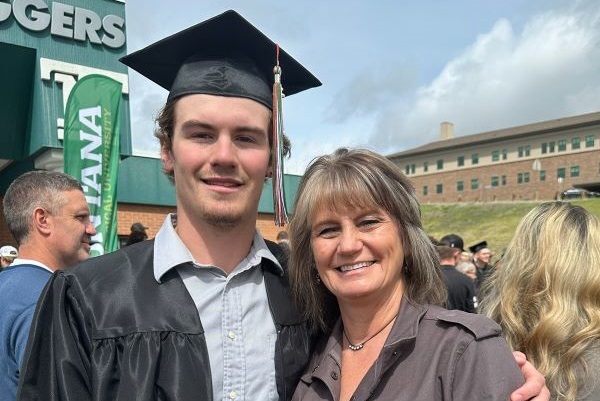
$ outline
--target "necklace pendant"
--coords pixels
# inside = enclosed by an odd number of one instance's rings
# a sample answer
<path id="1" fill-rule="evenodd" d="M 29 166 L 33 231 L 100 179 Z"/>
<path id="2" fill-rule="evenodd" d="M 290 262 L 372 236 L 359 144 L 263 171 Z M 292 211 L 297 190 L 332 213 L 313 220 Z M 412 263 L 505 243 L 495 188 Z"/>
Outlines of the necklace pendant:
<path id="1" fill-rule="evenodd" d="M 363 348 L 364 346 L 364 342 L 360 343 L 355 345 L 356 344 L 353 344 L 349 343 L 348 348 L 353 351 L 357 351 Z"/>

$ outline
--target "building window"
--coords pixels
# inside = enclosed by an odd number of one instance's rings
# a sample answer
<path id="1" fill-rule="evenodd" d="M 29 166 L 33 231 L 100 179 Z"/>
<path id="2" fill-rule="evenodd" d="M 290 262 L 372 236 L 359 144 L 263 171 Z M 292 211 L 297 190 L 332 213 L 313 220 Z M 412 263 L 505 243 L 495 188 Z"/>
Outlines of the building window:
<path id="1" fill-rule="evenodd" d="M 506 175 L 502 175 L 501 178 L 501 185 L 504 186 L 506 185 L 507 181 Z"/>
<path id="2" fill-rule="evenodd" d="M 540 181 L 545 181 L 546 179 L 546 171 L 544 170 L 540 170 L 539 175 L 540 173 L 539 178 L 540 176 Z"/>
<path id="3" fill-rule="evenodd" d="M 517 183 L 520 184 L 523 182 L 523 175 L 522 173 L 518 173 L 517 176 Z"/>
<path id="4" fill-rule="evenodd" d="M 411 166 L 407 165 L 405 167 L 405 173 L 407 176 L 410 172 L 410 167 Z"/>
<path id="5" fill-rule="evenodd" d="M 585 137 L 585 144 L 586 148 L 593 147 L 594 147 L 595 137 L 595 135 L 589 135 Z"/>
<path id="6" fill-rule="evenodd" d="M 580 173 L 580 167 L 578 166 L 571 166 L 570 169 L 570 176 L 573 177 L 579 177 Z"/>
<path id="7" fill-rule="evenodd" d="M 411 174 L 414 174 L 416 170 L 416 166 L 415 164 L 411 164 L 410 168 L 411 172 Z"/>
<path id="8" fill-rule="evenodd" d="M 443 159 L 438 159 L 436 165 L 437 163 L 437 170 L 441 170 L 443 169 L 443 165 L 444 163 Z"/>
<path id="9" fill-rule="evenodd" d="M 492 162 L 496 162 L 500 160 L 500 151 L 496 150 L 494 151 L 492 151 Z"/>
<path id="10" fill-rule="evenodd" d="M 559 167 L 557 170 L 557 178 L 565 178 L 565 168 L 563 167 Z"/>
<path id="11" fill-rule="evenodd" d="M 426 160 L 423 164 L 423 168 L 424 172 L 428 172 L 428 163 Z"/>
<path id="12" fill-rule="evenodd" d="M 573 137 L 571 141 L 572 149 L 573 150 L 580 149 L 580 138 L 578 137 Z"/>
<path id="13" fill-rule="evenodd" d="M 471 179 L 471 190 L 477 190 L 479 188 L 479 184 L 478 179 Z"/>
<path id="14" fill-rule="evenodd" d="M 443 184 L 436 184 L 436 193 L 438 194 L 442 194 L 443 192 Z"/>
<path id="15" fill-rule="evenodd" d="M 545 142 L 544 141 L 541 145 L 541 152 L 542 154 L 546 154 L 548 150 L 548 144 Z"/>
<path id="16" fill-rule="evenodd" d="M 523 157 L 524 156 L 526 157 L 531 155 L 531 145 L 528 145 L 524 146 L 519 146 L 519 157 Z"/>
<path id="17" fill-rule="evenodd" d="M 457 164 L 460 168 L 460 166 L 464 166 L 464 156 L 458 156 L 457 160 Z"/>
<path id="18" fill-rule="evenodd" d="M 457 192 L 461 192 L 464 191 L 464 181 L 458 181 L 457 184 Z"/>
<path id="19" fill-rule="evenodd" d="M 523 179 L 525 183 L 531 182 L 530 181 L 530 174 L 529 172 L 525 172 L 523 176 Z"/>
<path id="20" fill-rule="evenodd" d="M 554 141 L 550 141 L 548 147 L 549 145 L 549 153 L 554 153 L 555 149 L 555 143 Z"/>
<path id="21" fill-rule="evenodd" d="M 428 195 L 428 186 L 423 186 L 423 195 L 426 196 Z"/>
<path id="22" fill-rule="evenodd" d="M 499 185 L 499 177 L 497 176 L 492 176 L 491 179 L 491 186 L 494 187 L 498 187 Z"/>
<path id="23" fill-rule="evenodd" d="M 558 140 L 558 151 L 566 151 L 567 145 L 567 140 L 562 139 L 564 140 Z"/>
<path id="24" fill-rule="evenodd" d="M 529 145 L 525 145 L 527 146 L 522 146 L 518 147 L 518 157 L 526 157 L 530 156 L 531 150 L 531 146 Z"/>
<path id="25" fill-rule="evenodd" d="M 503 149 L 502 152 L 502 158 L 503 160 L 507 160 L 508 151 L 505 149 Z"/>
<path id="26" fill-rule="evenodd" d="M 477 153 L 473 153 L 471 157 L 472 163 L 474 165 L 478 164 L 479 160 L 479 157 Z"/>

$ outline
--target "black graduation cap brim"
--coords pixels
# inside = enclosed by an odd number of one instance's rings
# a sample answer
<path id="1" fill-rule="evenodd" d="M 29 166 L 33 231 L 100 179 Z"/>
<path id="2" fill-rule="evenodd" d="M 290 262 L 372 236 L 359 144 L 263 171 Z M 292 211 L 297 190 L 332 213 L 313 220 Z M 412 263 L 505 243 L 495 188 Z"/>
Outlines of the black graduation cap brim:
<path id="1" fill-rule="evenodd" d="M 470 247 L 469 248 L 469 249 L 471 253 L 475 253 L 481 250 L 482 249 L 487 248 L 488 246 L 486 241 L 482 241 Z"/>
<path id="2" fill-rule="evenodd" d="M 125 64 L 169 91 L 169 100 L 188 94 L 199 93 L 252 98 L 272 109 L 273 68 L 277 63 L 277 45 L 235 11 L 230 10 L 172 35 L 120 59 Z M 279 48 L 279 62 L 282 71 L 281 80 L 284 94 L 288 96 L 321 85 L 320 81 L 302 65 L 283 50 Z"/>

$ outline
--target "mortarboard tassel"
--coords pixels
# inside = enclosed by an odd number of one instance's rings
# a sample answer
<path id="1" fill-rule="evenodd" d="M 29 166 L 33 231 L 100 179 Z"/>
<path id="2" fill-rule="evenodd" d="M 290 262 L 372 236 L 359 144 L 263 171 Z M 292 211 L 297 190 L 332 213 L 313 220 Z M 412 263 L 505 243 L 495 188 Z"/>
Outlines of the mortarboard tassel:
<path id="1" fill-rule="evenodd" d="M 279 44 L 276 49 L 277 63 L 273 70 L 274 74 L 273 95 L 273 147 L 272 151 L 273 157 L 273 168 L 274 172 L 272 185 L 273 183 L 274 216 L 276 225 L 281 227 L 288 223 L 287 211 L 285 205 L 285 195 L 283 180 L 283 128 L 282 107 L 283 89 L 281 83 L 281 75 L 282 71 L 279 62 Z"/>

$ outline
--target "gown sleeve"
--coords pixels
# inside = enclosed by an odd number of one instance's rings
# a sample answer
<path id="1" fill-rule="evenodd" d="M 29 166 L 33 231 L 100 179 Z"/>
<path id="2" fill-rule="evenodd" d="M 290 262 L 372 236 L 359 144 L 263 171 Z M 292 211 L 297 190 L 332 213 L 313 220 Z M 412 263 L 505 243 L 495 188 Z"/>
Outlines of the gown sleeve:
<path id="1" fill-rule="evenodd" d="M 59 272 L 54 274 L 42 293 L 33 319 L 21 372 L 17 400 L 28 401 L 86 401 L 91 400 L 90 365 L 91 334 L 82 309 L 72 290 L 72 277 L 68 277 Z"/>

